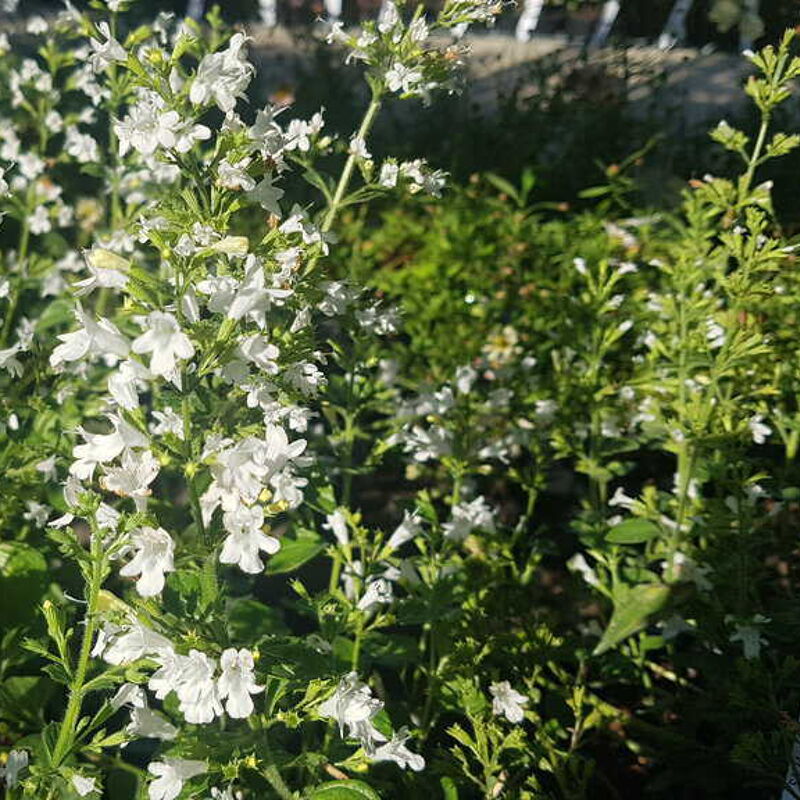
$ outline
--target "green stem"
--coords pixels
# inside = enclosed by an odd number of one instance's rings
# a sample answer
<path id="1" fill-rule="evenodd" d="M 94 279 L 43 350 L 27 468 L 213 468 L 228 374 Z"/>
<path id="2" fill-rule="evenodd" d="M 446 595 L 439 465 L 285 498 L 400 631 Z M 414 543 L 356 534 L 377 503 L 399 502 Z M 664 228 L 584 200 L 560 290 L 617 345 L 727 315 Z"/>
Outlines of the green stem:
<path id="1" fill-rule="evenodd" d="M 204 524 L 201 505 L 194 479 L 191 447 L 192 433 L 190 396 L 186 385 L 187 376 L 184 372 L 182 383 L 183 388 L 182 405 L 183 434 L 184 438 L 184 475 L 189 492 L 192 514 L 195 524 L 205 543 L 209 544 L 207 531 Z"/>
<path id="2" fill-rule="evenodd" d="M 428 637 L 428 646 L 429 650 L 428 655 L 428 683 L 426 689 L 426 697 L 423 711 L 421 728 L 425 736 L 427 737 L 432 717 L 433 704 L 438 688 L 438 676 L 439 666 L 437 662 L 436 649 L 436 628 L 433 622 L 429 622 Z"/>
<path id="3" fill-rule="evenodd" d="M 747 170 L 743 178 L 740 190 L 740 202 L 743 202 L 749 192 L 756 169 L 760 162 L 761 154 L 765 145 L 770 123 L 770 116 L 769 112 L 764 112 L 759 130 L 758 136 L 749 161 Z"/>
<path id="4" fill-rule="evenodd" d="M 350 154 L 346 162 L 335 191 L 333 198 L 322 223 L 321 230 L 324 234 L 330 230 L 333 224 L 348 190 L 350 181 L 357 162 L 356 154 Z M 365 141 L 371 130 L 381 106 L 381 94 L 373 89 L 372 98 L 363 118 L 356 136 Z"/>
<path id="5" fill-rule="evenodd" d="M 105 564 L 102 552 L 102 539 L 98 530 L 92 530 L 91 573 L 87 589 L 87 606 L 84 631 L 77 664 L 70 685 L 70 694 L 67 708 L 53 752 L 52 767 L 58 767 L 69 754 L 74 744 L 76 726 L 80 716 L 83 698 L 83 687 L 88 669 L 92 644 L 97 624 L 96 616 L 99 595 L 105 571 Z"/>
<path id="6" fill-rule="evenodd" d="M 355 639 L 351 661 L 351 669 L 358 672 L 361 648 L 364 629 L 363 618 L 363 614 L 359 612 L 358 620 L 355 633 Z"/>
<path id="7" fill-rule="evenodd" d="M 345 508 L 349 508 L 352 490 L 352 468 L 354 444 L 354 431 L 355 413 L 353 408 L 355 396 L 355 373 L 357 361 L 355 357 L 350 364 L 350 368 L 343 435 L 345 447 L 342 470 L 342 490 L 341 503 Z M 334 592 L 338 585 L 343 562 L 342 546 L 338 546 L 334 553 L 329 582 L 329 592 Z"/>
<path id="8" fill-rule="evenodd" d="M 671 534 L 670 550 L 671 554 L 670 570 L 673 569 L 672 559 L 681 545 L 685 517 L 689 501 L 689 493 L 695 458 L 695 450 L 687 440 L 680 443 L 678 454 L 677 474 L 678 504 L 675 527 Z M 674 579 L 677 576 L 670 576 Z"/>
<path id="9" fill-rule="evenodd" d="M 264 776 L 278 795 L 283 800 L 293 800 L 294 794 L 285 783 L 276 766 L 270 763 L 263 771 Z"/>
<path id="10" fill-rule="evenodd" d="M 262 774 L 282 800 L 292 800 L 295 796 L 286 784 L 277 767 L 272 760 L 268 738 L 268 733 L 266 729 L 263 730 L 263 738 L 265 754 L 269 761 L 263 769 Z"/>
<path id="11" fill-rule="evenodd" d="M 27 256 L 30 240 L 30 231 L 29 220 L 31 212 L 31 207 L 35 198 L 35 186 L 32 181 L 27 190 L 24 214 L 21 224 L 20 236 L 17 254 L 17 266 L 20 278 L 24 275 Z M 0 335 L 0 350 L 6 346 L 11 333 L 21 290 L 21 282 L 19 279 L 10 296 L 9 305 Z"/>

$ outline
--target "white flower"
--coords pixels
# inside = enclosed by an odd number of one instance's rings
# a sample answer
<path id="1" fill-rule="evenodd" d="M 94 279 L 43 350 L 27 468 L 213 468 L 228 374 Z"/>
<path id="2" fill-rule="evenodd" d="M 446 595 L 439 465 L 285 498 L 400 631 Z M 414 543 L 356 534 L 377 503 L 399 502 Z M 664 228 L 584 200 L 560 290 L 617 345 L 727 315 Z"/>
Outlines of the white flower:
<path id="1" fill-rule="evenodd" d="M 159 464 L 148 449 L 138 452 L 130 450 L 124 450 L 122 457 L 122 466 L 107 468 L 104 476 L 101 480 L 101 484 L 105 489 L 123 497 L 133 497 L 136 503 L 137 510 L 142 511 L 146 508 L 146 499 L 152 492 L 148 487 L 157 477 L 159 470 Z"/>
<path id="2" fill-rule="evenodd" d="M 56 458 L 54 454 L 46 459 L 36 464 L 35 467 L 38 472 L 42 473 L 43 479 L 47 481 L 54 481 L 57 479 Z"/>
<path id="3" fill-rule="evenodd" d="M 254 667 L 254 660 L 251 652 L 246 649 L 241 649 L 237 652 L 234 648 L 229 648 L 222 653 L 221 660 L 222 673 L 217 682 L 219 695 L 222 700 L 227 700 L 225 705 L 228 715 L 233 718 L 242 719 L 253 713 L 254 707 L 251 695 L 262 692 L 265 687 L 255 684 Z"/>
<path id="4" fill-rule="evenodd" d="M 210 129 L 203 125 L 199 125 L 181 118 L 176 110 L 165 110 L 163 98 L 152 92 L 146 92 L 141 95 L 136 103 L 130 108 L 126 117 L 114 123 L 114 130 L 119 140 L 120 155 L 125 155 L 130 148 L 146 156 L 150 156 L 160 147 L 174 149 L 180 153 L 188 152 L 196 141 L 207 140 L 211 135 Z"/>
<path id="5" fill-rule="evenodd" d="M 400 731 L 396 732 L 388 742 L 377 747 L 371 756 L 371 761 L 392 761 L 402 768 L 410 767 L 413 771 L 421 771 L 425 766 L 425 760 L 422 756 L 411 751 L 404 745 L 410 736 L 406 728 L 402 728 Z"/>
<path id="6" fill-rule="evenodd" d="M 136 410 L 139 406 L 139 388 L 150 376 L 149 370 L 137 361 L 128 359 L 121 363 L 115 371 L 109 376 L 107 384 L 109 393 L 115 402 L 121 407 L 127 410 Z"/>
<path id="7" fill-rule="evenodd" d="M 149 369 L 153 375 L 160 375 L 170 379 L 176 374 L 176 363 L 178 359 L 191 359 L 195 352 L 194 348 L 188 337 L 181 330 L 176 318 L 168 312 L 153 311 L 148 318 L 148 329 L 133 342 L 132 347 L 133 352 L 139 354 L 152 353 Z"/>
<path id="8" fill-rule="evenodd" d="M 248 174 L 247 169 L 252 159 L 246 158 L 233 164 L 225 159 L 218 165 L 218 184 L 224 188 L 235 191 L 243 190 L 249 192 L 256 186 L 255 180 Z"/>
<path id="9" fill-rule="evenodd" d="M 97 26 L 106 41 L 99 41 L 91 38 L 89 42 L 93 52 L 89 59 L 92 69 L 96 73 L 102 71 L 115 62 L 123 62 L 127 60 L 127 54 L 125 50 L 116 39 L 112 36 L 108 22 L 102 20 Z"/>
<path id="10" fill-rule="evenodd" d="M 567 563 L 567 567 L 572 571 L 580 573 L 586 583 L 595 587 L 600 585 L 599 579 L 595 571 L 588 563 L 582 553 L 576 553 Z"/>
<path id="11" fill-rule="evenodd" d="M 759 444 L 764 444 L 768 436 L 772 433 L 772 429 L 770 427 L 763 423 L 763 416 L 759 414 L 755 414 L 748 422 L 748 426 L 751 432 L 754 443 Z"/>
<path id="12" fill-rule="evenodd" d="M 350 141 L 348 151 L 349 153 L 357 158 L 365 160 L 371 159 L 371 156 L 367 148 L 366 143 L 363 137 L 353 136 Z"/>
<path id="13" fill-rule="evenodd" d="M 306 440 L 300 438 L 290 443 L 284 429 L 277 425 L 266 425 L 264 440 L 249 436 L 231 447 L 228 441 L 216 454 L 216 463 L 210 466 L 214 481 L 201 500 L 205 522 L 210 521 L 213 511 L 222 503 L 224 510 L 235 510 L 239 504 L 251 505 L 255 503 L 268 481 L 302 453 L 306 446 Z"/>
<path id="14" fill-rule="evenodd" d="M 51 367 L 57 369 L 67 362 L 75 361 L 90 355 L 112 355 L 124 359 L 128 354 L 130 348 L 128 341 L 110 321 L 101 317 L 96 322 L 78 306 L 75 311 L 76 317 L 83 327 L 74 332 L 57 336 L 62 343 L 55 348 L 49 359 Z"/>
<path id="15" fill-rule="evenodd" d="M 98 145 L 96 141 L 91 135 L 82 133 L 76 126 L 70 126 L 66 131 L 64 146 L 66 152 L 80 163 L 98 162 L 100 159 Z"/>
<path id="16" fill-rule="evenodd" d="M 256 202 L 269 212 L 279 217 L 281 216 L 281 211 L 279 203 L 284 194 L 284 190 L 274 185 L 275 176 L 271 173 L 264 176 L 254 187 L 247 191 L 247 198 Z"/>
<path id="17" fill-rule="evenodd" d="M 127 271 L 130 266 L 129 262 L 111 251 L 100 248 L 95 248 L 85 254 L 85 262 L 91 276 L 76 283 L 73 287 L 74 292 L 76 296 L 81 296 L 89 293 L 98 287 L 105 288 L 123 289 L 127 285 L 128 279 Z"/>
<path id="18" fill-rule="evenodd" d="M 43 159 L 34 153 L 26 153 L 17 157 L 17 166 L 20 174 L 28 180 L 33 180 L 44 172 L 46 165 Z"/>
<path id="19" fill-rule="evenodd" d="M 415 538 L 421 532 L 421 524 L 417 512 L 411 513 L 405 509 L 403 519 L 392 534 L 387 543 L 387 547 L 392 551 L 397 549 L 407 542 Z"/>
<path id="20" fill-rule="evenodd" d="M 224 51 L 207 55 L 202 60 L 192 83 L 189 98 L 194 105 L 204 105 L 212 101 L 225 113 L 233 111 L 237 98 L 243 95 L 254 73 L 254 67 L 249 63 L 243 50 L 246 40 L 245 34 L 237 33 L 231 38 L 228 48 Z"/>
<path id="21" fill-rule="evenodd" d="M 743 649 L 744 659 L 753 660 L 759 657 L 762 646 L 768 644 L 768 640 L 761 634 L 761 627 L 771 622 L 770 619 L 760 614 L 756 614 L 749 624 L 737 624 L 734 633 L 730 635 L 729 640 L 732 642 L 741 642 Z"/>
<path id="22" fill-rule="evenodd" d="M 131 719 L 126 728 L 126 732 L 137 738 L 151 738 L 169 741 L 175 739 L 179 730 L 160 714 L 145 707 L 134 706 L 131 710 Z"/>
<path id="23" fill-rule="evenodd" d="M 622 487 L 617 487 L 612 497 L 608 502 L 608 506 L 619 506 L 626 509 L 631 510 L 637 505 L 637 501 L 633 498 L 625 494 L 625 493 Z"/>
<path id="24" fill-rule="evenodd" d="M 239 345 L 239 350 L 244 358 L 257 365 L 260 369 L 268 374 L 273 375 L 278 373 L 278 366 L 276 361 L 280 354 L 279 349 L 264 336 L 254 335 L 240 340 Z"/>
<path id="25" fill-rule="evenodd" d="M 389 188 L 394 188 L 397 184 L 399 173 L 399 165 L 395 162 L 386 161 L 382 164 L 379 176 L 378 182 L 382 187 Z"/>
<path id="26" fill-rule="evenodd" d="M 270 484 L 274 490 L 274 502 L 285 502 L 289 509 L 296 509 L 302 502 L 304 496 L 302 490 L 308 483 L 307 479 L 302 477 L 296 476 L 289 468 L 274 476 L 270 480 Z"/>
<path id="27" fill-rule="evenodd" d="M 0 368 L 7 370 L 11 376 L 21 377 L 23 373 L 23 369 L 22 364 L 16 356 L 23 350 L 18 343 L 4 350 L 0 350 Z"/>
<path id="28" fill-rule="evenodd" d="M 493 533 L 495 529 L 494 514 L 491 508 L 482 496 L 478 496 L 473 501 L 459 503 L 453 507 L 451 520 L 442 526 L 446 538 L 456 541 L 462 541 L 475 530 L 482 530 Z"/>
<path id="29" fill-rule="evenodd" d="M 78 428 L 78 433 L 83 436 L 86 443 L 74 446 L 72 453 L 76 460 L 70 467 L 70 474 L 81 480 L 90 479 L 97 464 L 110 462 L 122 454 L 125 449 L 137 447 L 142 448 L 148 446 L 149 442 L 147 437 L 120 417 L 114 414 L 110 414 L 106 416 L 114 428 L 113 432 L 106 434 L 95 434 L 87 432 L 82 428 Z"/>
<path id="30" fill-rule="evenodd" d="M 119 141 L 119 155 L 124 156 L 130 148 L 146 156 L 152 155 L 160 147 L 175 148 L 179 130 L 183 124 L 177 111 L 172 110 L 164 111 L 162 100 L 149 93 L 130 108 L 127 117 L 114 123 L 114 129 Z"/>
<path id="31" fill-rule="evenodd" d="M 20 772 L 27 767 L 29 759 L 28 752 L 24 750 L 12 750 L 8 753 L 8 757 L 5 766 L 0 766 L 0 776 L 4 776 L 6 785 L 9 789 L 13 788 L 18 784 Z"/>
<path id="32" fill-rule="evenodd" d="M 41 15 L 36 15 L 29 18 L 26 23 L 26 32 L 35 35 L 40 35 L 46 33 L 48 30 L 48 23 Z"/>
<path id="33" fill-rule="evenodd" d="M 166 758 L 160 762 L 153 762 L 148 765 L 148 771 L 158 778 L 151 782 L 148 788 L 148 794 L 149 800 L 174 800 L 180 793 L 185 781 L 206 771 L 206 763 L 199 761 L 187 760 L 176 758 Z"/>
<path id="34" fill-rule="evenodd" d="M 452 448 L 450 434 L 446 429 L 435 426 L 426 429 L 419 425 L 415 425 L 405 433 L 404 450 L 413 454 L 415 460 L 423 463 L 449 454 Z"/>
<path id="35" fill-rule="evenodd" d="M 335 719 L 338 723 L 341 737 L 345 737 L 345 728 L 349 737 L 359 739 L 367 752 L 372 753 L 374 741 L 384 738 L 374 727 L 371 721 L 383 706 L 382 701 L 372 697 L 369 687 L 360 681 L 356 672 L 351 672 L 342 678 L 334 694 L 319 706 L 318 713 L 325 718 Z"/>
<path id="36" fill-rule="evenodd" d="M 163 700 L 173 691 L 177 690 L 180 683 L 185 663 L 189 661 L 187 657 L 176 653 L 171 647 L 158 653 L 155 659 L 160 666 L 151 676 L 148 682 L 148 688 L 155 693 L 156 699 Z"/>
<path id="37" fill-rule="evenodd" d="M 33 522 L 39 527 L 44 527 L 50 513 L 50 507 L 32 500 L 27 500 L 26 505 L 27 510 L 23 515 L 23 519 Z"/>
<path id="38" fill-rule="evenodd" d="M 327 316 L 334 316 L 344 314 L 351 302 L 356 299 L 359 293 L 358 290 L 353 289 L 342 281 L 329 281 L 322 284 L 325 295 L 318 305 L 318 310 Z"/>
<path id="39" fill-rule="evenodd" d="M 172 408 L 168 406 L 163 411 L 153 410 L 152 414 L 156 421 L 151 427 L 151 432 L 156 435 L 172 434 L 182 441 L 184 440 L 184 431 L 183 420 Z"/>
<path id="40" fill-rule="evenodd" d="M 422 80 L 422 73 L 404 65 L 400 62 L 394 62 L 385 75 L 387 88 L 392 92 L 409 93 L 419 86 Z"/>
<path id="41" fill-rule="evenodd" d="M 349 535 L 346 518 L 343 509 L 339 508 L 330 514 L 326 515 L 326 522 L 322 527 L 332 532 L 339 545 L 346 546 L 349 542 Z"/>
<path id="42" fill-rule="evenodd" d="M 264 533 L 261 529 L 264 522 L 263 510 L 259 505 L 249 506 L 239 505 L 234 509 L 224 511 L 223 522 L 228 534 L 219 557 L 220 562 L 226 564 L 236 564 L 245 572 L 252 574 L 260 573 L 264 568 L 264 564 L 258 554 L 262 551 L 272 555 L 280 549 L 279 540 Z"/>
<path id="43" fill-rule="evenodd" d="M 118 709 L 124 706 L 129 705 L 134 708 L 146 708 L 146 696 L 144 691 L 141 686 L 131 683 L 124 683 L 118 690 L 110 702 L 111 706 Z"/>
<path id="44" fill-rule="evenodd" d="M 460 394 L 468 394 L 471 390 L 472 386 L 478 375 L 476 370 L 467 364 L 458 368 L 456 372 L 455 384 L 457 389 Z"/>
<path id="45" fill-rule="evenodd" d="M 712 319 L 708 319 L 706 322 L 707 331 L 706 336 L 708 343 L 709 349 L 717 349 L 723 346 L 727 338 L 725 329 L 717 322 Z"/>
<path id="46" fill-rule="evenodd" d="M 172 646 L 168 639 L 143 625 L 137 621 L 133 621 L 129 626 L 122 628 L 107 623 L 99 632 L 91 656 L 102 656 L 106 662 L 115 665 L 129 664 L 147 656 L 152 656 L 172 651 Z"/>
<path id="47" fill-rule="evenodd" d="M 145 526 L 131 534 L 131 545 L 136 551 L 134 558 L 120 570 L 120 575 L 124 577 L 140 576 L 136 584 L 137 592 L 144 597 L 156 596 L 163 590 L 165 582 L 165 573 L 174 571 L 174 544 L 168 533 L 161 528 L 156 529 Z"/>
<path id="48" fill-rule="evenodd" d="M 95 778 L 89 778 L 76 774 L 72 778 L 71 782 L 75 790 L 80 797 L 84 797 L 98 790 Z"/>
<path id="49" fill-rule="evenodd" d="M 513 689 L 508 681 L 504 681 L 491 684 L 489 690 L 493 697 L 492 706 L 492 710 L 495 715 L 504 715 L 511 723 L 520 723 L 524 718 L 524 707 L 528 702 L 528 698 Z"/>
<path id="50" fill-rule="evenodd" d="M 368 584 L 364 593 L 357 605 L 357 608 L 362 611 L 367 612 L 377 605 L 391 603 L 393 596 L 392 583 L 384 578 L 377 578 Z"/>
<path id="51" fill-rule="evenodd" d="M 52 230 L 52 225 L 48 209 L 45 205 L 39 205 L 35 210 L 33 214 L 29 216 L 28 220 L 30 232 L 36 235 L 47 233 Z"/>
<path id="52" fill-rule="evenodd" d="M 242 793 L 238 791 L 234 793 L 234 791 L 231 787 L 227 787 L 224 789 L 219 789 L 215 787 L 211 787 L 211 800 L 242 800 Z"/>
<path id="53" fill-rule="evenodd" d="M 282 299 L 291 295 L 291 290 L 267 288 L 263 265 L 255 256 L 249 255 L 245 262 L 245 273 L 242 282 L 235 291 L 227 311 L 227 316 L 231 319 L 238 320 L 249 314 L 259 326 L 263 328 L 265 323 L 265 312 L 269 310 L 273 301 Z"/>
<path id="54" fill-rule="evenodd" d="M 425 41 L 429 35 L 429 29 L 423 17 L 419 17 L 410 24 L 408 30 L 408 34 L 411 41 L 419 43 Z"/>
<path id="55" fill-rule="evenodd" d="M 178 684 L 175 690 L 180 702 L 180 709 L 187 722 L 195 724 L 209 723 L 223 712 L 214 678 L 216 664 L 214 660 L 193 648 L 182 662 Z"/>
<path id="56" fill-rule="evenodd" d="M 320 244 L 321 248 L 323 254 L 327 255 L 329 248 L 326 239 L 326 235 L 308 219 L 307 215 L 296 203 L 292 208 L 290 216 L 279 226 L 279 231 L 286 234 L 295 233 L 301 233 L 303 243 L 307 245 Z"/>
<path id="57" fill-rule="evenodd" d="M 380 33 L 385 34 L 390 33 L 395 27 L 401 23 L 401 19 L 396 4 L 391 0 L 387 0 L 381 6 L 378 18 L 378 29 Z"/>
<path id="58" fill-rule="evenodd" d="M 291 120 L 287 128 L 285 137 L 284 148 L 287 151 L 299 150 L 302 152 L 308 152 L 311 147 L 311 138 L 319 134 L 324 126 L 324 120 L 321 112 L 316 112 L 309 121 L 297 119 Z"/>

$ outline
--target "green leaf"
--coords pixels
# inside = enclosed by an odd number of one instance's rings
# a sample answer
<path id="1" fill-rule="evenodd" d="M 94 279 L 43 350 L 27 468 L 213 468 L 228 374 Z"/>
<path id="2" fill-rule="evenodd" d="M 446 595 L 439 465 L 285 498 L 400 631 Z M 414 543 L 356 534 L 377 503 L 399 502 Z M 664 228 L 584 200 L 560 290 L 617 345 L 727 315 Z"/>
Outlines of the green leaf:
<path id="1" fill-rule="evenodd" d="M 443 800 L 458 800 L 458 791 L 455 782 L 449 777 L 445 776 L 440 779 L 440 783 L 442 788 Z"/>
<path id="2" fill-rule="evenodd" d="M 326 783 L 313 789 L 308 796 L 309 800 L 380 800 L 380 796 L 367 784 L 357 780 L 343 780 Z"/>
<path id="3" fill-rule="evenodd" d="M 229 635 L 234 642 L 245 644 L 257 638 L 271 634 L 280 635 L 288 634 L 289 630 L 284 621 L 280 611 L 251 598 L 241 598 L 231 603 L 228 614 Z"/>
<path id="4" fill-rule="evenodd" d="M 493 185 L 498 191 L 507 195 L 516 202 L 519 203 L 519 193 L 516 187 L 507 180 L 493 173 L 487 173 L 485 176 L 487 181 Z"/>
<path id="5" fill-rule="evenodd" d="M 0 718 L 10 721 L 32 723 L 37 721 L 45 704 L 52 694 L 54 689 L 53 684 L 42 676 L 11 676 L 0 683 Z"/>
<path id="6" fill-rule="evenodd" d="M 670 587 L 663 584 L 643 584 L 634 587 L 627 592 L 615 605 L 611 620 L 593 654 L 600 655 L 612 649 L 626 638 L 644 628 L 651 616 L 657 613 L 664 607 L 670 596 Z"/>
<path id="7" fill-rule="evenodd" d="M 48 586 L 46 561 L 41 552 L 22 542 L 0 542 L 0 596 L 7 599 L 0 606 L 0 620 L 5 625 L 12 625 L 29 619 L 36 614 L 38 605 Z"/>
<path id="8" fill-rule="evenodd" d="M 626 520 L 613 527 L 605 537 L 605 541 L 614 544 L 638 544 L 646 542 L 656 538 L 659 534 L 659 529 L 654 523 L 648 520 L 640 518 L 635 518 Z"/>
<path id="9" fill-rule="evenodd" d="M 323 550 L 325 543 L 318 536 L 295 539 L 282 539 L 280 550 L 270 558 L 266 570 L 266 574 L 279 574 L 294 571 L 312 559 Z"/>

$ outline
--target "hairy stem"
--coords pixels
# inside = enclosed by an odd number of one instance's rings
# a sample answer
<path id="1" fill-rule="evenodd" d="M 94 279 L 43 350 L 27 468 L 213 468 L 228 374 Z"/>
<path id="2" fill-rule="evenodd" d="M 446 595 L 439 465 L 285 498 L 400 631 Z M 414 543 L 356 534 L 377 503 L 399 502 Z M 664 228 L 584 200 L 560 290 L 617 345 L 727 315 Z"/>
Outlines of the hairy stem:
<path id="1" fill-rule="evenodd" d="M 84 631 L 77 663 L 70 685 L 70 696 L 65 714 L 53 752 L 52 763 L 54 767 L 59 766 L 69 754 L 74 744 L 76 726 L 80 717 L 83 698 L 83 688 L 89 664 L 91 648 L 97 624 L 96 618 L 98 599 L 105 572 L 105 563 L 102 551 L 102 540 L 98 531 L 93 529 L 91 551 L 91 571 L 86 590 L 86 601 L 87 605 Z"/>

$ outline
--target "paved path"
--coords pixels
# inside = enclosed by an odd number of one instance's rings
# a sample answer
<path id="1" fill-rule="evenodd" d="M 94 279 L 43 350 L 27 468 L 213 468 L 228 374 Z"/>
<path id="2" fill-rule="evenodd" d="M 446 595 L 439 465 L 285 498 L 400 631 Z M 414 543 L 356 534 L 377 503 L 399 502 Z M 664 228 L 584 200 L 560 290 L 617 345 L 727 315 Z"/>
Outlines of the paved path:
<path id="1" fill-rule="evenodd" d="M 746 102 L 741 87 L 749 65 L 741 56 L 726 53 L 681 49 L 665 51 L 641 45 L 620 49 L 603 49 L 590 54 L 562 37 L 542 36 L 522 44 L 507 35 L 489 33 L 468 36 L 465 41 L 471 48 L 468 65 L 470 98 L 489 111 L 496 106 L 499 93 L 507 94 L 516 89 L 524 96 L 554 89 L 553 81 L 560 81 L 563 91 L 593 93 L 601 100 L 607 92 L 609 101 L 626 86 L 629 100 L 640 107 L 643 114 L 649 113 L 653 101 L 669 104 L 671 118 L 685 130 L 703 127 L 727 115 L 735 114 Z M 284 29 L 257 28 L 251 29 L 253 57 L 260 63 L 267 88 L 273 92 L 296 80 L 300 67 L 310 62 L 311 49 Z"/>

